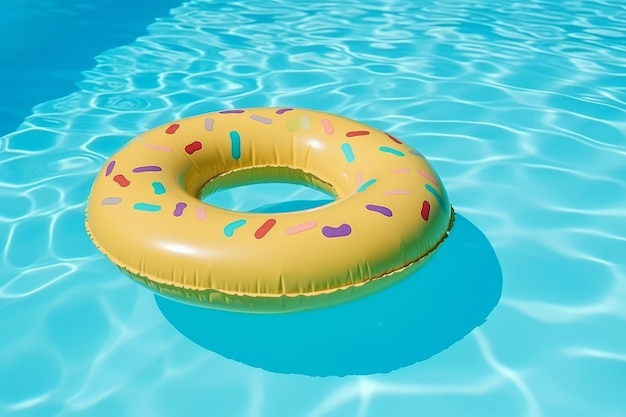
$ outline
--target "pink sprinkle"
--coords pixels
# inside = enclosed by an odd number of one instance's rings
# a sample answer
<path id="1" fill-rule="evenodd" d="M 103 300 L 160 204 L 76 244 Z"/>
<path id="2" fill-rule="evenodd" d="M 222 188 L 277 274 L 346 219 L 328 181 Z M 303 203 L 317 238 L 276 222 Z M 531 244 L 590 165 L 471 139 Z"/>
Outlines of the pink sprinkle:
<path id="1" fill-rule="evenodd" d="M 363 177 L 361 172 L 358 172 L 356 175 L 355 180 L 356 186 L 359 187 L 363 184 Z"/>
<path id="2" fill-rule="evenodd" d="M 317 226 L 317 222 L 315 221 L 309 221 L 302 223 L 292 227 L 288 228 L 286 232 L 289 235 L 297 234 L 298 233 L 315 228 Z"/>
<path id="3" fill-rule="evenodd" d="M 165 146 L 154 144 L 149 143 L 145 143 L 144 146 L 144 147 L 160 151 L 167 152 L 172 152 L 172 148 Z"/>
<path id="4" fill-rule="evenodd" d="M 201 221 L 205 220 L 207 217 L 207 213 L 205 208 L 203 207 L 198 206 L 197 208 L 196 206 L 196 218 Z"/>
<path id="5" fill-rule="evenodd" d="M 429 180 L 429 181 L 437 186 L 439 186 L 439 182 L 432 176 L 428 173 L 421 170 L 418 170 L 418 173 L 425 178 Z"/>
<path id="6" fill-rule="evenodd" d="M 409 195 L 412 193 L 408 190 L 404 189 L 395 189 L 397 190 L 392 190 L 386 191 L 382 194 L 385 196 L 400 195 Z"/>
<path id="7" fill-rule="evenodd" d="M 391 173 L 408 173 L 410 172 L 410 168 L 406 167 L 402 167 L 404 168 L 399 168 L 391 171 Z"/>
<path id="8" fill-rule="evenodd" d="M 334 129 L 329 119 L 321 119 L 321 123 L 323 127 L 324 131 L 327 135 L 330 135 L 334 133 Z"/>

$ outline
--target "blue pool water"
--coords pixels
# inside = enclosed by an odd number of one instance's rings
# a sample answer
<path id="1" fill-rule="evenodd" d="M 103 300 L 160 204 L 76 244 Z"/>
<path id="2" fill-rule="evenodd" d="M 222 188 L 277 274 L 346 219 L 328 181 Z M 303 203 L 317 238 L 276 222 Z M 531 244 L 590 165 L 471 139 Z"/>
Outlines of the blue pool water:
<path id="1" fill-rule="evenodd" d="M 626 415 L 626 44 L 626 7 L 619 1 L 380 1 L 260 2 L 231 1 L 141 2 L 127 11 L 122 1 L 8 1 L 3 12 L 1 59 L 0 226 L 0 415 L 21 416 L 343 416 L 617 417 Z M 445 183 L 458 216 L 454 230 L 432 262 L 396 287 L 359 301 L 319 311 L 275 316 L 253 316 L 190 308 L 157 297 L 120 274 L 92 245 L 84 230 L 85 201 L 97 171 L 111 154 L 138 134 L 173 119 L 221 109 L 254 106 L 308 107 L 354 118 L 399 137 L 429 158 Z M 322 198 L 305 190 L 272 190 L 250 194 L 237 189 L 224 196 L 227 205 L 246 210 Z"/>

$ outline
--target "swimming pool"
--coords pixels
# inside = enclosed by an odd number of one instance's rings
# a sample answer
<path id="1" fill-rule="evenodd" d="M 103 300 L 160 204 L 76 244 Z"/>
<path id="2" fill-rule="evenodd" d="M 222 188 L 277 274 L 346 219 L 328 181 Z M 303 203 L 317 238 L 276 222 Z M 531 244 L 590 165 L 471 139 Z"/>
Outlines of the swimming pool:
<path id="1" fill-rule="evenodd" d="M 24 93 L 5 104 L 22 123 L 16 128 L 7 122 L 0 144 L 0 414 L 15 416 L 416 416 L 622 416 L 626 408 L 626 263 L 623 256 L 626 237 L 626 9 L 616 2 L 589 1 L 467 2 L 323 1 L 314 3 L 193 1 L 168 5 L 170 11 L 143 4 L 141 18 L 124 18 L 123 5 L 101 10 L 98 2 L 83 1 L 78 8 L 59 0 L 28 5 L 56 11 L 55 22 L 82 22 L 86 12 L 116 33 L 119 44 L 87 42 L 78 28 L 73 37 L 52 39 L 66 46 L 64 60 L 83 72 L 59 68 L 46 83 L 36 84 L 28 70 L 10 72 Z M 194 309 L 161 299 L 122 276 L 93 246 L 84 232 L 85 201 L 94 178 L 106 158 L 139 133 L 177 118 L 221 109 L 256 106 L 295 106 L 342 114 L 390 132 L 427 156 L 443 179 L 459 217 L 448 241 L 425 268 L 393 288 L 357 302 L 314 312 L 275 316 L 254 316 Z M 248 193 L 234 192 L 224 197 L 231 206 L 246 210 L 280 203 L 280 199 L 305 201 L 321 197 L 299 190 Z M 46 29 L 35 20 L 22 35 L 46 50 Z M 53 85 L 66 77 L 62 92 Z M 10 13 L 22 10 L 15 0 Z"/>

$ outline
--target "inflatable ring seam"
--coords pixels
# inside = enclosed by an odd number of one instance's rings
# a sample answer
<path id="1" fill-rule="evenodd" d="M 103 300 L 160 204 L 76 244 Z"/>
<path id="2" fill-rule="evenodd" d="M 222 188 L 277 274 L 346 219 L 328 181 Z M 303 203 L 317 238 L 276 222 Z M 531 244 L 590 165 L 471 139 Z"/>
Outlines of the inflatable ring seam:
<path id="1" fill-rule="evenodd" d="M 86 231 L 98 249 L 127 275 L 155 291 L 176 300 L 213 308 L 252 312 L 274 312 L 305 309 L 358 298 L 388 286 L 425 263 L 447 237 L 454 221 L 454 213 L 441 179 L 423 155 L 390 134 L 348 118 L 312 110 L 289 108 L 255 108 L 227 110 L 204 114 L 168 123 L 141 134 L 108 159 L 98 174 L 89 195 L 86 213 Z M 220 208 L 202 201 L 208 194 L 241 184 L 277 181 L 313 186 L 336 198 L 332 203 L 299 211 L 245 212 Z"/>

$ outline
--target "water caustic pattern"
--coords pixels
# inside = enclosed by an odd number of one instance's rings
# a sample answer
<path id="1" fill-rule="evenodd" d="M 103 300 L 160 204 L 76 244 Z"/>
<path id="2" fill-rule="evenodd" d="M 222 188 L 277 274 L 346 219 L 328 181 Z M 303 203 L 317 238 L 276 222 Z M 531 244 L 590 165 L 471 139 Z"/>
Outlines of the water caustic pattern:
<path id="1" fill-rule="evenodd" d="M 626 355 L 623 330 L 626 323 L 626 264 L 623 257 L 626 232 L 626 77 L 626 12 L 619 2 L 588 1 L 358 2 L 230 2 L 190 1 L 155 20 L 135 42 L 99 53 L 96 67 L 86 68 L 74 94 L 37 105 L 21 127 L 0 141 L 0 388 L 0 414 L 15 416 L 192 416 L 202 411 L 221 416 L 409 416 L 419 409 L 424 415 L 620 417 L 625 409 Z M 138 134 L 179 118 L 222 109 L 271 106 L 313 108 L 359 120 L 399 137 L 429 158 L 445 184 L 460 221 L 439 253 L 423 271 L 382 293 L 332 310 L 273 318 L 247 318 L 231 313 L 189 320 L 196 313 L 178 310 L 121 276 L 92 245 L 83 229 L 85 202 L 95 175 L 108 157 Z M 256 207 L 276 204 L 280 196 L 263 194 Z M 246 196 L 235 192 L 234 209 L 245 205 Z M 282 340 L 294 349 L 280 350 L 275 340 Z M 311 334 L 299 330 L 301 324 L 310 324 Z M 287 199 L 307 199 L 296 193 Z"/>

